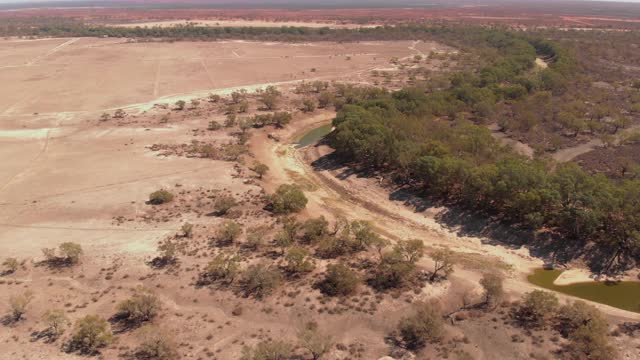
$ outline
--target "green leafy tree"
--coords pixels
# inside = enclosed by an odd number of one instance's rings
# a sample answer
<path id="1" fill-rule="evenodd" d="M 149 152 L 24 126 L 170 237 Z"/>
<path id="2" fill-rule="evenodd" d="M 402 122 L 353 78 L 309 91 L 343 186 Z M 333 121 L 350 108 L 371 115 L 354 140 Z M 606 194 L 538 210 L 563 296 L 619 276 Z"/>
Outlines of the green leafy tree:
<path id="1" fill-rule="evenodd" d="M 276 191 L 271 197 L 271 203 L 274 213 L 279 214 L 288 214 L 298 212 L 304 209 L 308 201 L 302 190 L 297 186 L 293 184 L 283 184 L 278 187 Z"/>

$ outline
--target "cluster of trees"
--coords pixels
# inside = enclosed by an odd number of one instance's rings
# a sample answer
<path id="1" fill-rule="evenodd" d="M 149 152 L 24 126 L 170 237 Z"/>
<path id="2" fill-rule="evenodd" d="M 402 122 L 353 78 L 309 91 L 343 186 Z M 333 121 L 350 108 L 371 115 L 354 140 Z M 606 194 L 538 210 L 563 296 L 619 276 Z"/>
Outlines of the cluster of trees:
<path id="1" fill-rule="evenodd" d="M 448 89 L 428 92 L 421 88 L 408 88 L 392 93 L 376 90 L 361 90 L 362 95 L 346 100 L 333 122 L 335 129 L 329 140 L 340 157 L 370 169 L 393 172 L 399 180 L 412 185 L 430 195 L 534 229 L 551 228 L 571 239 L 595 240 L 613 250 L 605 265 L 622 264 L 640 256 L 640 182 L 635 180 L 617 184 L 600 175 L 592 176 L 573 163 L 559 165 L 547 160 L 532 160 L 519 156 L 493 138 L 487 129 L 459 117 L 461 111 L 481 112 L 510 96 L 506 90 L 519 85 L 518 74 L 527 69 L 533 61 L 537 51 L 553 58 L 555 63 L 548 69 L 552 77 L 568 77 L 572 70 L 572 60 L 553 44 L 537 40 L 526 41 L 518 35 L 499 35 L 491 31 L 481 37 L 505 55 L 476 74 L 456 73 Z M 547 85 L 552 92 L 562 81 Z"/>

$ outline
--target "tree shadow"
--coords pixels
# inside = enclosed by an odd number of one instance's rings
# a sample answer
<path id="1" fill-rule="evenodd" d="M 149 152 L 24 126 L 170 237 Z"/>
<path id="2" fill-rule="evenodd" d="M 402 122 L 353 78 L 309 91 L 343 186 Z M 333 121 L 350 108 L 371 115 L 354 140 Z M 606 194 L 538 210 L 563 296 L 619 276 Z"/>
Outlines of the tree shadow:
<path id="1" fill-rule="evenodd" d="M 0 324 L 4 325 L 2 326 L 7 326 L 9 327 L 14 325 L 20 320 L 15 320 L 17 319 L 13 316 L 9 314 L 0 318 Z"/>
<path id="2" fill-rule="evenodd" d="M 44 329 L 46 330 L 34 331 L 30 334 L 30 342 L 37 342 L 44 339 L 44 343 L 46 344 L 50 344 L 55 342 L 59 337 L 52 333 L 49 329 Z"/>

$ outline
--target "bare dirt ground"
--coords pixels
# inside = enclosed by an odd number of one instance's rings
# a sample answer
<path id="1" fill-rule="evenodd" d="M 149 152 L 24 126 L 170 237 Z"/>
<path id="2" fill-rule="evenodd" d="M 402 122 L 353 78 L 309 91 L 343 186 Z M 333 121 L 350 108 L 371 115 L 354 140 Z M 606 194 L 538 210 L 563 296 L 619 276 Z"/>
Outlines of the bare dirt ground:
<path id="1" fill-rule="evenodd" d="M 408 56 L 415 53 L 410 47 L 412 42 L 370 42 L 354 44 L 333 44 L 329 43 L 295 44 L 258 43 L 237 41 L 215 42 L 135 43 L 120 39 L 55 39 L 38 41 L 0 40 L 0 75 L 3 79 L 3 86 L 0 92 L 0 116 L 7 117 L 66 112 L 93 112 L 155 101 L 156 99 L 200 92 L 205 94 L 211 90 L 256 84 L 298 81 L 306 79 L 338 79 L 346 81 L 365 69 L 386 66 L 392 56 Z"/>

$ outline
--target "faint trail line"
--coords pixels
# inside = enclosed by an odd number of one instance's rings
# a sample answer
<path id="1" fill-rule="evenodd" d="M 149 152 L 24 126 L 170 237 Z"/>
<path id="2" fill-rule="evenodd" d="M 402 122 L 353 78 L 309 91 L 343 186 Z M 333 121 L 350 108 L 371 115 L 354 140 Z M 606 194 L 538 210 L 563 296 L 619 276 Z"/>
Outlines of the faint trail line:
<path id="1" fill-rule="evenodd" d="M 158 96 L 159 85 L 160 61 L 157 61 L 156 66 L 156 70 L 154 80 L 153 96 L 156 97 Z"/>
<path id="2" fill-rule="evenodd" d="M 205 63 L 203 58 L 200 58 L 200 63 L 206 74 L 209 81 L 211 87 L 214 87 L 214 83 L 213 78 L 210 73 Z"/>
<path id="3" fill-rule="evenodd" d="M 69 194 L 74 193 L 79 193 L 91 191 L 113 187 L 118 186 L 130 184 L 162 177 L 174 175 L 191 173 L 198 172 L 205 169 L 211 169 L 211 166 L 204 166 L 199 168 L 167 173 L 153 175 L 132 180 L 124 181 L 90 187 L 66 191 L 36 198 L 28 199 L 31 200 L 41 200 Z M 1 205 L 10 205 L 13 203 L 2 203 Z"/>
<path id="4" fill-rule="evenodd" d="M 69 40 L 66 42 L 55 47 L 44 54 L 33 59 L 27 63 L 27 67 L 33 65 L 38 62 L 59 51 L 65 47 L 74 43 L 81 39 L 79 38 L 76 38 Z"/>
<path id="5" fill-rule="evenodd" d="M 31 160 L 25 168 L 14 175 L 4 184 L 0 187 L 0 193 L 4 191 L 13 181 L 16 178 L 30 169 L 35 162 L 47 151 L 49 143 L 51 130 L 48 130 L 45 139 L 45 141 L 44 145 L 37 155 Z"/>

